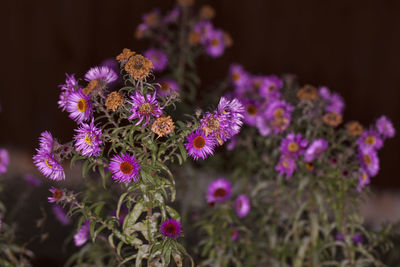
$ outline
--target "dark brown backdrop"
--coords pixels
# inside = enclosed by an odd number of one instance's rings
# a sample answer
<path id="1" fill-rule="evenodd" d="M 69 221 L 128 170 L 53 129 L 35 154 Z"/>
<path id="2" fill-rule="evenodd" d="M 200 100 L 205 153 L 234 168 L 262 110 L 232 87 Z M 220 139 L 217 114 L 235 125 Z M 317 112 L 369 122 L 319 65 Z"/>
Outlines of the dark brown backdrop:
<path id="1" fill-rule="evenodd" d="M 214 5 L 217 12 L 216 25 L 231 32 L 235 45 L 218 61 L 202 60 L 201 75 L 208 80 L 222 77 L 231 61 L 239 62 L 252 72 L 268 74 L 294 73 L 298 75 L 300 82 L 327 86 L 343 95 L 347 104 L 345 120 L 359 119 L 365 126 L 384 113 L 392 119 L 399 130 L 400 108 L 399 71 L 400 49 L 400 2 L 395 0 L 351 0 L 326 1 L 314 0 L 282 0 L 278 1 L 260 0 L 235 1 L 229 0 L 200 1 Z M 159 6 L 164 11 L 172 6 L 173 0 L 148 0 L 144 1 L 128 0 L 44 0 L 40 1 L 20 0 L 3 0 L 0 15 L 2 52 L 0 102 L 3 110 L 0 114 L 0 146 L 22 148 L 32 154 L 40 132 L 47 128 L 63 141 L 68 141 L 72 137 L 74 124 L 65 113 L 59 111 L 56 104 L 59 92 L 57 85 L 63 82 L 65 73 L 76 73 L 81 77 L 88 68 L 100 63 L 106 57 L 115 56 L 124 46 L 140 52 L 146 44 L 133 39 L 135 27 L 140 21 L 141 14 Z M 379 186 L 399 186 L 398 169 L 400 150 L 400 138 L 388 141 L 380 153 L 382 171 L 372 182 Z"/>

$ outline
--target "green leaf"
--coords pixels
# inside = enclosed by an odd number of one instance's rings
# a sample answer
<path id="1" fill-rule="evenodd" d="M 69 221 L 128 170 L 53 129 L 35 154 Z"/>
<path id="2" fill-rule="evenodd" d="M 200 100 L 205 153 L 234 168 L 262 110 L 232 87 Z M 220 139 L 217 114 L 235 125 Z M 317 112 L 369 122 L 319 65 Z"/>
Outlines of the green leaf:
<path id="1" fill-rule="evenodd" d="M 144 205 L 143 201 L 138 201 L 132 210 L 126 217 L 123 223 L 123 231 L 128 235 L 130 235 L 132 232 L 131 228 L 136 222 L 139 217 L 143 211 L 145 206 Z"/>

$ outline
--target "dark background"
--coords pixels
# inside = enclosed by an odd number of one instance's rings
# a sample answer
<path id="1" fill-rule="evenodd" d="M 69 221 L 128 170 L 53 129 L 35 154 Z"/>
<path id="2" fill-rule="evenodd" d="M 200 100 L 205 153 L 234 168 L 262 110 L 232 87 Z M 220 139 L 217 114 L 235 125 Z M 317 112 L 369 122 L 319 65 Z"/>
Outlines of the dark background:
<path id="1" fill-rule="evenodd" d="M 358 120 L 365 125 L 374 122 L 377 117 L 384 114 L 391 118 L 399 132 L 400 106 L 400 77 L 399 73 L 400 47 L 400 1 L 392 0 L 379 1 L 357 0 L 324 1 L 318 0 L 250 0 L 245 1 L 215 0 L 211 1 L 198 1 L 197 5 L 208 3 L 216 8 L 215 26 L 229 31 L 234 38 L 234 46 L 219 60 L 201 59 L 200 76 L 209 81 L 223 77 L 230 63 L 237 62 L 253 73 L 276 74 L 292 73 L 297 75 L 301 84 L 325 85 L 341 94 L 346 100 L 345 120 Z M 2 56 L 1 63 L 0 101 L 2 108 L 0 115 L 0 145 L 25 151 L 33 155 L 39 134 L 44 130 L 49 130 L 63 142 L 70 141 L 75 123 L 57 108 L 59 90 L 58 85 L 64 82 L 64 73 L 76 73 L 79 78 L 91 67 L 101 63 L 106 58 L 115 56 L 125 47 L 140 52 L 146 48 L 146 42 L 134 39 L 135 28 L 140 22 L 142 14 L 158 6 L 164 12 L 172 7 L 174 0 L 148 0 L 144 1 L 124 0 L 44 0 L 40 1 L 22 0 L 2 0 L 0 15 Z M 380 152 L 382 172 L 371 182 L 378 187 L 399 187 L 398 170 L 400 151 L 399 137 L 388 141 Z"/>

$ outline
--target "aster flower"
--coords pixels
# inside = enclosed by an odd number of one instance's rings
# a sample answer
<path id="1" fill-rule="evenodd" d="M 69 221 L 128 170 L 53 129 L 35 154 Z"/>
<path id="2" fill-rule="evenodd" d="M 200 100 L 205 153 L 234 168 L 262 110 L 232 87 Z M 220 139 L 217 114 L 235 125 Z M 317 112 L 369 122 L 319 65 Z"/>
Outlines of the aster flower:
<path id="1" fill-rule="evenodd" d="M 304 154 L 304 158 L 306 162 L 310 162 L 319 157 L 328 147 L 328 141 L 322 138 L 314 140 L 306 150 Z"/>
<path id="2" fill-rule="evenodd" d="M 359 171 L 359 176 L 358 183 L 356 191 L 360 193 L 362 189 L 363 188 L 370 183 L 370 179 L 368 173 L 362 168 L 360 168 Z"/>
<path id="3" fill-rule="evenodd" d="M 136 52 L 131 51 L 130 49 L 124 48 L 122 52 L 116 57 L 116 60 L 120 62 L 120 64 L 125 65 L 126 63 L 129 59 L 131 57 L 136 54 L 134 53 Z"/>
<path id="4" fill-rule="evenodd" d="M 169 237 L 176 239 L 183 231 L 182 230 L 181 224 L 177 220 L 173 219 L 169 219 L 160 224 L 160 231 L 164 236 Z"/>
<path id="5" fill-rule="evenodd" d="M 159 82 L 161 86 L 160 87 L 157 91 L 158 94 L 164 97 L 170 96 L 172 92 L 180 91 L 179 90 L 179 86 L 177 82 L 175 80 L 171 79 L 164 79 Z"/>
<path id="6" fill-rule="evenodd" d="M 336 241 L 342 241 L 340 242 L 344 241 L 344 235 L 341 233 L 337 233 L 335 236 Z"/>
<path id="7" fill-rule="evenodd" d="M 150 59 L 153 64 L 155 72 L 156 71 L 160 71 L 164 70 L 167 65 L 168 61 L 168 59 L 166 55 L 160 50 L 153 48 L 149 49 L 144 53 L 144 56 Z"/>
<path id="8" fill-rule="evenodd" d="M 167 15 L 163 17 L 163 23 L 167 24 L 172 23 L 176 23 L 178 20 L 180 14 L 180 10 L 177 6 L 173 8 Z"/>
<path id="9" fill-rule="evenodd" d="M 77 90 L 79 85 L 78 86 L 78 81 L 74 76 L 74 74 L 70 75 L 66 74 L 66 77 L 65 84 L 59 85 L 59 86 L 62 90 L 59 97 L 59 101 L 57 102 L 60 109 L 62 109 L 62 111 L 65 111 L 66 109 L 67 101 L 70 93 L 73 91 Z"/>
<path id="10" fill-rule="evenodd" d="M 213 30 L 209 35 L 205 45 L 205 50 L 206 54 L 210 56 L 215 58 L 220 56 L 224 53 L 225 47 L 225 40 L 223 31 L 219 30 Z"/>
<path id="11" fill-rule="evenodd" d="M 212 34 L 214 29 L 212 24 L 208 21 L 200 21 L 193 27 L 193 31 L 200 34 L 200 41 L 202 44 L 206 44 Z"/>
<path id="12" fill-rule="evenodd" d="M 282 175 L 286 174 L 286 179 L 288 179 L 292 176 L 295 169 L 297 168 L 295 159 L 287 155 L 283 154 L 280 157 L 279 163 L 278 164 L 275 168 L 276 171 L 279 171 L 279 174 Z"/>
<path id="13" fill-rule="evenodd" d="M 76 150 L 83 156 L 92 157 L 90 156 L 99 157 L 101 150 L 100 146 L 102 143 L 101 137 L 102 131 L 94 125 L 94 121 L 93 118 L 90 124 L 82 123 L 79 128 L 74 130 L 78 133 L 74 137 Z"/>
<path id="14" fill-rule="evenodd" d="M 258 130 L 260 135 L 264 137 L 270 135 L 272 131 L 271 127 L 269 126 L 269 122 L 264 118 L 263 114 L 259 115 L 258 115 L 255 120 L 255 126 L 256 126 Z"/>
<path id="15" fill-rule="evenodd" d="M 117 92 L 111 92 L 107 97 L 105 103 L 106 108 L 109 110 L 116 111 L 123 103 L 123 99 L 121 95 Z"/>
<path id="16" fill-rule="evenodd" d="M 74 120 L 79 124 L 85 121 L 89 120 L 93 112 L 92 105 L 90 101 L 90 96 L 86 95 L 82 92 L 82 89 L 78 91 L 71 92 L 68 98 L 67 105 L 67 110 L 70 114 L 69 117 Z"/>
<path id="17" fill-rule="evenodd" d="M 290 123 L 291 118 L 291 114 L 294 108 L 283 100 L 275 100 L 268 106 L 264 112 L 263 116 L 268 122 L 270 126 L 270 127 L 275 134 L 280 133 L 287 129 Z"/>
<path id="18" fill-rule="evenodd" d="M 143 79 L 147 77 L 154 68 L 152 61 L 145 57 L 139 54 L 134 54 L 136 55 L 131 56 L 125 65 L 125 71 L 131 75 L 135 80 Z"/>
<path id="19" fill-rule="evenodd" d="M 215 180 L 208 186 L 207 195 L 207 202 L 210 203 L 220 202 L 224 202 L 231 197 L 231 187 L 232 189 L 231 183 L 227 180 L 223 178 L 220 178 Z"/>
<path id="20" fill-rule="evenodd" d="M 75 246 L 82 246 L 88 239 L 89 233 L 90 221 L 88 220 L 86 220 L 81 226 L 79 230 L 74 236 L 74 240 Z"/>
<path id="21" fill-rule="evenodd" d="M 358 156 L 361 162 L 361 164 L 364 169 L 370 177 L 374 177 L 379 171 L 379 158 L 378 158 L 376 150 L 369 148 L 365 148 L 363 149 L 359 149 L 359 154 Z"/>
<path id="22" fill-rule="evenodd" d="M 175 127 L 174 123 L 169 115 L 166 117 L 160 117 L 155 120 L 151 128 L 151 131 L 155 133 L 160 137 L 167 135 L 173 132 Z"/>
<path id="23" fill-rule="evenodd" d="M 241 102 L 237 99 L 235 98 L 231 100 L 229 100 L 225 97 L 221 97 L 220 101 L 219 102 L 217 111 L 221 116 L 225 117 L 225 121 L 227 122 L 228 135 L 229 134 L 228 138 L 230 138 L 238 133 L 239 133 L 241 127 L 243 123 L 242 121 L 244 116 L 244 107 Z"/>
<path id="24" fill-rule="evenodd" d="M 39 187 L 42 183 L 42 181 L 38 178 L 34 176 L 31 174 L 25 174 L 24 178 L 26 182 L 35 187 Z"/>
<path id="25" fill-rule="evenodd" d="M 122 153 L 119 155 L 114 155 L 110 162 L 109 167 L 110 171 L 112 172 L 112 176 L 115 181 L 121 183 L 128 183 L 132 181 L 137 182 L 139 178 L 139 172 L 141 168 L 134 155 L 126 154 Z"/>
<path id="26" fill-rule="evenodd" d="M 211 136 L 215 138 L 221 146 L 226 140 L 230 139 L 230 135 L 229 133 L 230 131 L 228 122 L 225 116 L 220 115 L 217 111 L 212 112 L 214 113 L 206 112 L 201 120 L 200 119 L 201 124 L 201 128 L 202 130 L 205 134 L 205 136 Z"/>
<path id="27" fill-rule="evenodd" d="M 238 229 L 232 229 L 231 232 L 231 240 L 234 242 L 238 240 L 240 236 L 240 233 Z"/>
<path id="28" fill-rule="evenodd" d="M 343 119 L 341 115 L 341 114 L 334 112 L 329 112 L 324 115 L 322 119 L 324 123 L 330 126 L 335 127 L 342 123 Z"/>
<path id="29" fill-rule="evenodd" d="M 363 132 L 363 127 L 360 123 L 356 121 L 352 121 L 352 122 L 347 123 L 346 127 L 348 135 L 353 137 L 361 135 Z"/>
<path id="30" fill-rule="evenodd" d="M 292 157 L 297 158 L 298 156 L 303 154 L 308 143 L 309 142 L 305 139 L 301 137 L 303 136 L 299 133 L 298 134 L 292 133 L 288 133 L 285 138 L 281 140 L 280 150 L 283 154 L 288 155 Z"/>
<path id="31" fill-rule="evenodd" d="M 3 174 L 7 172 L 7 167 L 9 163 L 9 155 L 7 150 L 2 148 L 0 150 L 0 174 Z"/>
<path id="32" fill-rule="evenodd" d="M 138 25 L 136 29 L 135 36 L 138 39 L 142 39 L 145 35 L 150 29 L 150 27 L 146 24 L 144 23 L 142 23 Z M 124 63 L 123 64 L 124 66 Z"/>
<path id="33" fill-rule="evenodd" d="M 280 93 L 279 88 L 280 90 L 283 86 L 283 80 L 276 76 L 271 75 L 273 76 L 268 76 L 264 79 L 259 91 L 260 95 L 261 96 L 265 98 L 267 102 L 271 102 L 276 100 L 280 97 Z"/>
<path id="34" fill-rule="evenodd" d="M 249 76 L 242 66 L 238 64 L 232 64 L 230 67 L 229 72 L 230 78 L 231 76 L 231 81 L 234 86 L 239 87 L 246 86 L 249 81 Z"/>
<path id="35" fill-rule="evenodd" d="M 205 5 L 201 7 L 199 14 L 200 19 L 203 20 L 211 20 L 215 15 L 215 10 L 212 6 L 208 5 Z"/>
<path id="36" fill-rule="evenodd" d="M 104 85 L 109 84 L 117 80 L 118 76 L 116 72 L 111 68 L 107 66 L 102 66 L 98 67 L 94 67 L 90 69 L 89 70 L 85 75 L 85 80 L 89 82 L 93 80 L 97 80 L 101 85 L 106 84 Z"/>
<path id="37" fill-rule="evenodd" d="M 379 149 L 382 147 L 383 143 L 383 142 L 379 135 L 375 130 L 371 129 L 368 130 L 363 132 L 364 133 L 360 136 L 356 142 L 358 146 L 362 149 L 368 148 L 375 149 Z"/>
<path id="38" fill-rule="evenodd" d="M 376 122 L 376 127 L 377 129 L 379 134 L 384 138 L 390 138 L 394 137 L 395 133 L 395 129 L 393 126 L 392 122 L 385 116 L 381 116 Z"/>
<path id="39" fill-rule="evenodd" d="M 152 12 L 147 13 L 142 16 L 142 20 L 144 24 L 150 27 L 157 27 L 160 23 L 160 10 L 156 8 L 151 11 Z"/>
<path id="40" fill-rule="evenodd" d="M 235 201 L 235 207 L 237 215 L 242 218 L 245 217 L 249 213 L 250 209 L 250 202 L 248 198 L 244 195 L 242 194 L 238 196 Z"/>
<path id="41" fill-rule="evenodd" d="M 244 102 L 243 100 L 244 110 L 244 122 L 249 125 L 251 126 L 255 126 L 256 124 L 257 117 L 259 116 L 260 110 L 260 105 L 257 101 L 251 100 L 245 100 Z"/>
<path id="42" fill-rule="evenodd" d="M 159 104 L 155 98 L 156 98 L 156 93 L 155 91 L 152 97 L 149 93 L 145 96 L 147 97 L 142 96 L 139 92 L 136 91 L 135 93 L 136 94 L 131 96 L 132 101 L 127 101 L 128 103 L 132 105 L 130 111 L 133 113 L 129 116 L 129 120 L 139 118 L 138 123 L 137 121 L 136 125 L 140 124 L 143 120 L 144 119 L 146 119 L 144 126 L 148 124 L 151 117 L 159 117 L 162 113 L 162 108 L 160 108 Z"/>
<path id="43" fill-rule="evenodd" d="M 344 101 L 342 97 L 339 94 L 335 93 L 331 93 L 329 89 L 328 88 L 323 86 L 319 88 L 319 94 L 321 98 L 325 100 L 326 104 L 325 109 L 328 112 L 332 112 L 337 113 L 341 115 L 343 111 L 344 107 Z"/>
<path id="44" fill-rule="evenodd" d="M 301 101 L 314 100 L 318 97 L 318 93 L 317 88 L 311 85 L 306 85 L 300 89 L 297 93 L 297 96 Z"/>
<path id="45" fill-rule="evenodd" d="M 362 244 L 363 242 L 363 236 L 360 234 L 355 234 L 352 236 L 352 240 L 354 244 L 355 245 Z"/>
<path id="46" fill-rule="evenodd" d="M 54 215 L 57 220 L 58 221 L 64 226 L 66 226 L 70 224 L 71 223 L 71 219 L 67 216 L 64 210 L 61 206 L 57 205 L 53 205 L 52 207 L 52 211 Z"/>
<path id="47" fill-rule="evenodd" d="M 54 155 L 48 152 L 40 150 L 37 150 L 37 154 L 33 156 L 34 163 L 37 167 L 40 172 L 47 177 L 52 180 L 57 180 L 57 181 L 65 179 L 65 174 L 63 168 L 57 160 L 56 160 Z"/>
<path id="48" fill-rule="evenodd" d="M 216 144 L 215 139 L 211 136 L 207 136 L 204 132 L 199 129 L 197 129 L 188 136 L 186 137 L 187 143 L 185 143 L 185 147 L 189 156 L 193 157 L 196 161 L 200 158 L 205 159 L 210 155 L 214 154 L 214 148 Z"/>
<path id="49" fill-rule="evenodd" d="M 52 194 L 52 196 L 47 198 L 50 203 L 53 203 L 59 200 L 63 197 L 64 194 L 63 194 L 62 190 L 56 188 L 52 186 L 51 187 L 49 190 Z"/>
<path id="50" fill-rule="evenodd" d="M 53 148 L 54 140 L 51 133 L 47 131 L 43 131 L 45 132 L 42 132 L 39 138 L 39 142 L 40 148 L 41 151 L 52 152 Z"/>

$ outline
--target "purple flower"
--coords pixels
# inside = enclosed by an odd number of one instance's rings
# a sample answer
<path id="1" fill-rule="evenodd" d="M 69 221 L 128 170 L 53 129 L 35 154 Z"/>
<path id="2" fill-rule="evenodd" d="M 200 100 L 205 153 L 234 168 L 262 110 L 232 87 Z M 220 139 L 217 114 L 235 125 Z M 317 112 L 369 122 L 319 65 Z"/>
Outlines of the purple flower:
<path id="1" fill-rule="evenodd" d="M 240 236 L 240 233 L 238 229 L 232 229 L 231 232 L 231 240 L 234 242 L 238 240 Z"/>
<path id="2" fill-rule="evenodd" d="M 89 70 L 85 75 L 85 80 L 89 82 L 93 80 L 96 80 L 102 85 L 110 84 L 118 79 L 118 75 L 117 74 L 113 69 L 106 66 L 101 66 L 99 67 L 94 67 Z"/>
<path id="3" fill-rule="evenodd" d="M 67 216 L 64 210 L 61 206 L 57 205 L 53 205 L 52 207 L 52 211 L 56 219 L 64 226 L 69 225 L 71 222 L 70 218 Z"/>
<path id="4" fill-rule="evenodd" d="M 76 150 L 84 156 L 92 157 L 90 156 L 99 157 L 101 150 L 100 146 L 102 143 L 101 137 L 102 131 L 94 125 L 94 121 L 93 118 L 90 124 L 82 123 L 79 128 L 74 130 L 78 133 L 74 137 Z"/>
<path id="5" fill-rule="evenodd" d="M 221 178 L 214 180 L 209 186 L 207 192 L 207 203 L 223 202 L 230 198 L 231 196 L 231 187 L 232 187 L 230 182 L 223 178 Z"/>
<path id="6" fill-rule="evenodd" d="M 163 18 L 163 22 L 166 24 L 172 23 L 176 23 L 178 20 L 180 13 L 180 11 L 178 7 L 176 6 Z"/>
<path id="7" fill-rule="evenodd" d="M 390 138 L 394 137 L 395 133 L 395 129 L 393 126 L 392 122 L 385 116 L 381 116 L 376 122 L 376 127 L 377 129 L 379 134 L 384 138 Z"/>
<path id="8" fill-rule="evenodd" d="M 187 143 L 185 143 L 185 147 L 187 151 L 189 156 L 193 157 L 196 161 L 200 158 L 205 159 L 210 155 L 214 154 L 214 148 L 216 144 L 216 143 L 215 139 L 211 136 L 206 136 L 204 132 L 199 129 L 197 129 L 188 136 L 186 137 Z"/>
<path id="9" fill-rule="evenodd" d="M 354 234 L 352 238 L 352 240 L 354 244 L 355 245 L 362 244 L 363 242 L 363 236 L 360 234 Z"/>
<path id="10" fill-rule="evenodd" d="M 128 101 L 127 102 L 132 105 L 130 111 L 133 113 L 129 116 L 129 120 L 139 118 L 138 123 L 137 121 L 136 125 L 140 124 L 143 120 L 143 119 L 147 119 L 144 125 L 145 126 L 148 124 L 151 117 L 159 117 L 162 113 L 162 108 L 160 108 L 159 104 L 155 98 L 156 97 L 156 93 L 155 91 L 152 97 L 150 94 L 146 94 L 146 98 L 136 91 L 135 93 L 136 94 L 131 96 L 132 102 Z"/>
<path id="11" fill-rule="evenodd" d="M 26 173 L 24 177 L 26 182 L 35 187 L 39 187 L 42 183 L 42 181 L 38 178 L 34 176 L 33 175 L 28 173 L 27 175 Z"/>
<path id="12" fill-rule="evenodd" d="M 292 157 L 297 158 L 298 156 L 303 154 L 308 143 L 308 141 L 302 137 L 301 133 L 296 134 L 294 133 L 288 133 L 285 138 L 281 140 L 280 150 L 283 154 L 288 155 Z"/>
<path id="13" fill-rule="evenodd" d="M 63 197 L 63 193 L 62 190 L 56 188 L 52 186 L 51 187 L 49 190 L 52 194 L 52 196 L 47 198 L 50 203 L 53 203 L 59 200 Z"/>
<path id="14" fill-rule="evenodd" d="M 364 169 L 370 177 L 374 177 L 379 171 L 379 158 L 378 158 L 376 150 L 369 148 L 370 149 L 367 148 L 363 149 L 359 149 L 359 154 L 358 156 L 361 162 L 361 164 Z"/>
<path id="15" fill-rule="evenodd" d="M 358 146 L 362 149 L 370 149 L 368 148 L 375 149 L 379 149 L 382 147 L 383 143 L 383 142 L 379 135 L 375 130 L 370 129 L 368 130 L 363 132 L 356 142 Z"/>
<path id="16" fill-rule="evenodd" d="M 174 238 L 174 239 L 178 237 L 183 231 L 182 230 L 181 224 L 177 220 L 173 219 L 169 219 L 165 221 L 160 225 L 160 231 L 164 236 Z"/>
<path id="17" fill-rule="evenodd" d="M 60 94 L 58 104 L 59 108 L 63 109 L 61 110 L 64 111 L 65 111 L 69 94 L 73 91 L 77 90 L 79 85 L 78 84 L 78 80 L 75 79 L 74 74 L 70 75 L 66 74 L 66 77 L 65 84 L 59 85 L 59 87 L 63 90 Z"/>
<path id="18" fill-rule="evenodd" d="M 343 111 L 345 104 L 344 106 L 344 101 L 342 97 L 339 94 L 335 93 L 331 93 L 329 89 L 328 88 L 323 86 L 319 88 L 319 94 L 326 102 L 325 110 L 328 112 L 334 112 L 340 114 L 341 116 Z"/>
<path id="19" fill-rule="evenodd" d="M 43 131 L 45 132 L 42 132 L 39 138 L 39 140 L 40 150 L 43 151 L 51 153 L 53 149 L 54 140 L 51 133 L 47 131 Z"/>
<path id="20" fill-rule="evenodd" d="M 304 158 L 306 162 L 310 162 L 319 157 L 328 147 L 328 141 L 322 138 L 314 140 L 306 150 L 304 154 Z"/>
<path id="21" fill-rule="evenodd" d="M 210 34 L 208 39 L 205 45 L 205 50 L 208 55 L 215 58 L 220 56 L 224 53 L 225 47 L 225 42 L 224 35 L 223 31 L 219 30 L 215 30 L 210 33 Z"/>
<path id="22" fill-rule="evenodd" d="M 74 120 L 79 124 L 90 119 L 93 112 L 92 105 L 90 101 L 90 96 L 85 95 L 82 91 L 82 89 L 78 91 L 71 92 L 68 98 L 67 103 L 67 110 L 70 114 L 69 117 Z"/>
<path id="23" fill-rule="evenodd" d="M 238 196 L 235 201 L 235 207 L 237 215 L 242 218 L 245 217 L 249 213 L 250 209 L 250 202 L 248 198 L 244 195 L 242 194 Z"/>
<path id="24" fill-rule="evenodd" d="M 263 116 L 268 122 L 271 129 L 275 134 L 280 133 L 287 129 L 290 123 L 291 118 L 291 114 L 294 108 L 283 100 L 275 100 L 268 106 L 264 112 Z"/>
<path id="25" fill-rule="evenodd" d="M 82 246 L 88 239 L 89 233 L 90 221 L 88 220 L 86 220 L 81 226 L 79 230 L 74 236 L 74 240 L 75 246 Z"/>
<path id="26" fill-rule="evenodd" d="M 159 81 L 159 82 L 161 86 L 160 87 L 157 91 L 158 94 L 164 97 L 171 95 L 172 91 L 179 91 L 179 86 L 177 82 L 175 80 L 171 79 L 163 79 Z"/>
<path id="27" fill-rule="evenodd" d="M 144 52 L 144 56 L 148 58 L 152 61 L 154 68 L 155 71 L 160 71 L 164 70 L 167 65 L 168 61 L 168 59 L 166 55 L 160 50 L 153 48 L 151 48 Z"/>
<path id="28" fill-rule="evenodd" d="M 239 87 L 246 86 L 249 80 L 249 76 L 242 66 L 238 64 L 232 64 L 230 67 L 229 72 L 230 78 L 231 76 L 231 81 L 234 86 Z"/>
<path id="29" fill-rule="evenodd" d="M 109 165 L 109 168 L 112 173 L 112 176 L 114 180 L 120 183 L 128 183 L 132 181 L 137 182 L 139 174 L 139 172 L 141 168 L 139 164 L 136 160 L 134 155 L 126 154 L 122 153 L 119 155 L 114 155 Z"/>
<path id="30" fill-rule="evenodd" d="M 370 183 L 370 179 L 367 172 L 362 168 L 360 168 L 359 171 L 359 176 L 358 183 L 356 191 L 360 193 L 362 189 L 363 188 Z"/>
<path id="31" fill-rule="evenodd" d="M 200 42 L 205 45 L 210 38 L 213 33 L 214 29 L 212 24 L 208 21 L 200 21 L 194 26 L 193 31 L 200 34 Z"/>
<path id="32" fill-rule="evenodd" d="M 340 242 L 344 241 L 344 235 L 341 233 L 337 233 L 335 237 L 336 241 L 342 241 Z"/>
<path id="33" fill-rule="evenodd" d="M 3 174 L 7 172 L 7 167 L 9 163 L 9 155 L 7 150 L 2 148 L 0 150 L 0 174 Z"/>
<path id="34" fill-rule="evenodd" d="M 238 133 L 239 133 L 241 127 L 243 123 L 242 121 L 244 116 L 244 107 L 239 100 L 235 98 L 231 100 L 229 100 L 222 96 L 219 102 L 217 111 L 220 115 L 224 117 L 227 124 L 228 134 L 228 138 L 230 138 Z"/>
<path id="35" fill-rule="evenodd" d="M 280 96 L 280 92 L 279 89 L 283 87 L 283 80 L 276 76 L 271 75 L 273 76 L 269 76 L 265 77 L 259 91 L 260 95 L 260 96 L 264 97 L 267 102 L 271 102 L 275 100 L 278 100 Z"/>
<path id="36" fill-rule="evenodd" d="M 55 159 L 54 155 L 50 153 L 45 151 L 37 150 L 37 154 L 33 156 L 34 163 L 37 167 L 40 172 L 47 177 L 52 180 L 57 180 L 57 181 L 65 179 L 65 174 L 63 169 L 59 162 Z"/>
<path id="37" fill-rule="evenodd" d="M 227 140 L 231 137 L 230 134 L 231 128 L 230 130 L 228 122 L 226 118 L 226 117 L 221 115 L 216 111 L 212 112 L 214 113 L 206 112 L 203 117 L 200 121 L 201 123 L 201 128 L 207 137 L 210 136 L 214 137 L 218 142 L 221 145 Z"/>
<path id="38" fill-rule="evenodd" d="M 280 159 L 278 164 L 275 168 L 276 171 L 279 171 L 279 174 L 282 175 L 286 174 L 286 179 L 289 179 L 292 175 L 297 166 L 296 167 L 296 163 L 295 159 L 287 155 L 283 154 L 280 157 Z"/>
<path id="39" fill-rule="evenodd" d="M 256 126 L 261 136 L 265 137 L 271 134 L 272 130 L 270 127 L 269 122 L 264 118 L 263 114 L 258 116 L 257 115 L 255 122 L 256 120 Z"/>
<path id="40" fill-rule="evenodd" d="M 256 121 L 260 111 L 260 104 L 257 102 L 253 100 L 247 100 L 243 102 L 245 107 L 244 119 L 245 123 L 251 126 L 256 126 Z"/>

